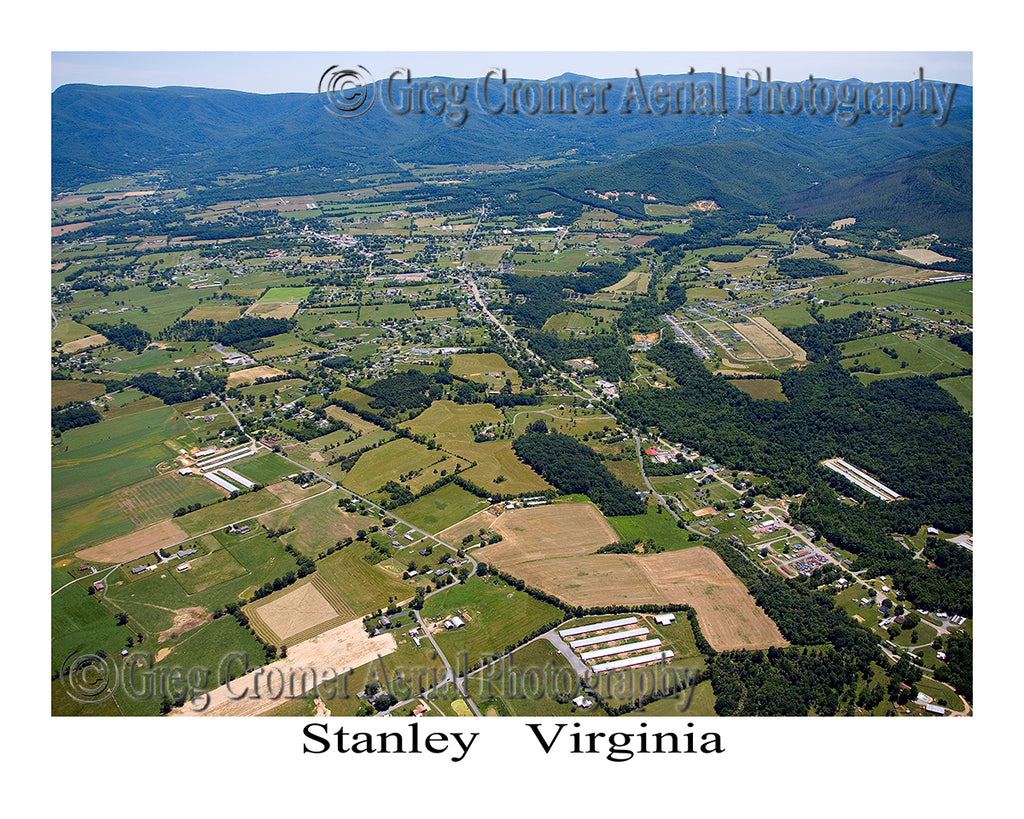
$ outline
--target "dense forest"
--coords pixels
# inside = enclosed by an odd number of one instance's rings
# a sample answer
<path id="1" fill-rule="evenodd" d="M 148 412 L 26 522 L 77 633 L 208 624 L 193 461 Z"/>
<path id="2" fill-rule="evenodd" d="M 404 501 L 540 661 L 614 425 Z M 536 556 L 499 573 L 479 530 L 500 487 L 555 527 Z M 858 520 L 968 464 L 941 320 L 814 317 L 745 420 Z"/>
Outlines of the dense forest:
<path id="1" fill-rule="evenodd" d="M 772 479 L 766 493 L 808 493 L 800 508 L 800 516 L 832 541 L 866 557 L 873 570 L 881 571 L 885 560 L 906 550 L 891 540 L 891 532 L 914 533 L 924 524 L 955 533 L 972 529 L 972 433 L 970 420 L 951 396 L 926 377 L 914 377 L 877 381 L 865 386 L 839 366 L 828 362 L 784 373 L 780 378 L 788 402 L 755 401 L 719 376 L 708 373 L 688 348 L 673 341 L 664 341 L 649 351 L 650 360 L 667 368 L 679 386 L 666 390 L 643 389 L 620 398 L 619 407 L 636 425 L 659 427 L 667 437 L 696 448 L 733 468 L 750 469 Z M 842 456 L 900 493 L 907 499 L 893 503 L 879 502 L 819 465 L 823 459 Z M 844 494 L 859 498 L 856 507 L 840 503 L 832 483 Z"/>
<path id="2" fill-rule="evenodd" d="M 99 422 L 102 416 L 94 407 L 87 403 L 79 403 L 63 409 L 51 409 L 51 427 L 59 433 L 75 428 Z"/>
<path id="3" fill-rule="evenodd" d="M 227 379 L 226 375 L 216 375 L 210 372 L 196 373 L 186 372 L 177 377 L 162 376 L 154 373 L 145 373 L 134 377 L 130 383 L 141 391 L 158 398 L 167 404 L 175 404 L 193 400 L 208 395 L 221 393 L 225 388 Z"/>
<path id="4" fill-rule="evenodd" d="M 517 438 L 512 445 L 516 455 L 561 492 L 567 494 L 585 494 L 608 516 L 645 514 L 645 504 L 632 489 L 621 482 L 608 470 L 597 453 L 573 437 L 559 433 L 534 431 Z"/>

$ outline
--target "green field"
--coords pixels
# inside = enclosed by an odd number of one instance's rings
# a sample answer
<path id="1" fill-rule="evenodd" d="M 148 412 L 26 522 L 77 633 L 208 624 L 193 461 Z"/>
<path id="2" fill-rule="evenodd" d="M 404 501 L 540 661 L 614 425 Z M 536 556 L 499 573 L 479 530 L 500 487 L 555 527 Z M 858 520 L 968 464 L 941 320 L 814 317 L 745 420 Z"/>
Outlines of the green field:
<path id="1" fill-rule="evenodd" d="M 344 485 L 358 494 L 365 496 L 375 492 L 387 482 L 393 480 L 407 486 L 413 493 L 444 476 L 439 473 L 443 470 L 454 473 L 456 465 L 466 468 L 470 464 L 466 461 L 427 447 L 407 438 L 400 438 L 364 453 L 344 478 Z M 413 477 L 400 478 L 415 473 Z"/>
<path id="2" fill-rule="evenodd" d="M 241 604 L 259 587 L 298 568 L 296 562 L 278 542 L 264 537 L 254 537 L 243 541 L 232 547 L 222 547 L 211 537 L 201 539 L 203 547 L 217 547 L 205 557 L 196 558 L 199 568 L 194 576 L 185 579 L 192 572 L 176 572 L 177 560 L 132 582 L 107 588 L 106 599 L 129 615 L 129 622 L 149 635 L 155 636 L 172 628 L 175 615 L 188 609 L 200 609 L 209 613 L 229 603 Z M 227 551 L 235 564 L 243 569 L 243 574 L 225 557 L 218 558 L 206 565 L 202 563 L 221 550 Z"/>
<path id="3" fill-rule="evenodd" d="M 394 510 L 395 516 L 412 524 L 425 532 L 434 534 L 443 530 L 489 505 L 485 499 L 481 499 L 455 484 L 450 483 L 410 503 Z"/>
<path id="4" fill-rule="evenodd" d="M 517 649 L 506 659 L 476 672 L 467 679 L 467 690 L 484 716 L 512 716 L 516 717 L 604 715 L 604 711 L 597 707 L 578 709 L 570 701 L 583 693 L 572 666 L 552 644 L 544 639 L 537 639 Z"/>
<path id="5" fill-rule="evenodd" d="M 942 379 L 936 382 L 938 385 L 952 394 L 967 414 L 972 414 L 973 410 L 973 376 L 961 376 L 947 379 Z"/>
<path id="6" fill-rule="evenodd" d="M 931 310 L 943 310 L 948 315 L 961 320 L 970 321 L 973 314 L 973 281 L 968 279 L 954 282 L 917 286 L 877 295 L 860 296 L 859 300 L 869 304 L 884 306 L 892 305 Z"/>
<path id="7" fill-rule="evenodd" d="M 568 330 L 589 330 L 596 326 L 597 320 L 589 316 L 580 313 L 572 312 L 562 312 L 549 317 L 542 328 L 546 332 L 556 332 Z"/>
<path id="8" fill-rule="evenodd" d="M 842 363 L 848 368 L 858 365 L 879 369 L 882 375 L 930 375 L 934 373 L 945 373 L 972 368 L 973 357 L 945 339 L 927 336 L 917 339 L 906 339 L 897 334 L 887 334 L 845 342 L 841 347 L 843 352 Z M 856 373 L 862 380 L 869 381 L 880 376 L 872 373 Z M 883 346 L 898 354 L 895 360 L 881 350 Z"/>
<path id="9" fill-rule="evenodd" d="M 389 573 L 378 565 L 373 565 L 363 558 L 374 550 L 369 544 L 357 541 L 317 562 L 317 572 L 339 595 L 345 604 L 359 617 L 389 606 L 389 602 L 403 603 L 413 596 L 413 584 Z"/>
<path id="10" fill-rule="evenodd" d="M 183 480 L 175 474 L 161 476 L 156 469 L 159 464 L 170 464 L 179 447 L 189 447 L 194 440 L 185 421 L 172 408 L 160 404 L 149 409 L 106 418 L 99 423 L 65 432 L 59 445 L 52 447 L 51 510 L 53 554 L 107 540 L 171 514 L 179 506 L 194 502 L 206 503 L 222 496 L 205 482 Z"/>
<path id="11" fill-rule="evenodd" d="M 265 303 L 272 302 L 281 303 L 288 302 L 290 303 L 299 302 L 307 298 L 314 289 L 313 287 L 302 287 L 272 286 L 259 298 L 258 303 Z"/>
<path id="12" fill-rule="evenodd" d="M 461 670 L 467 662 L 470 667 L 484 658 L 504 652 L 506 647 L 545 625 L 561 621 L 562 613 L 560 609 L 537 600 L 492 576 L 485 580 L 472 575 L 465 583 L 450 585 L 441 592 L 428 598 L 422 610 L 422 616 L 429 621 L 442 621 L 458 613 L 466 623 L 464 627 L 447 631 L 442 628 L 434 637 L 442 651 Z"/>
<path id="13" fill-rule="evenodd" d="M 756 400 L 767 400 L 788 401 L 782 389 L 781 382 L 775 379 L 730 379 L 731 384 Z"/>
<path id="14" fill-rule="evenodd" d="M 258 484 L 265 485 L 272 484 L 284 476 L 299 471 L 296 466 L 275 453 L 268 453 L 244 459 L 236 463 L 228 464 L 228 467 Z"/>
<path id="15" fill-rule="evenodd" d="M 628 541 L 638 539 L 651 539 L 659 546 L 668 551 L 684 548 L 696 544 L 689 541 L 689 532 L 678 527 L 674 518 L 668 513 L 662 510 L 660 504 L 652 503 L 647 506 L 646 515 L 614 516 L 606 518 L 618 536 L 620 541 Z"/>

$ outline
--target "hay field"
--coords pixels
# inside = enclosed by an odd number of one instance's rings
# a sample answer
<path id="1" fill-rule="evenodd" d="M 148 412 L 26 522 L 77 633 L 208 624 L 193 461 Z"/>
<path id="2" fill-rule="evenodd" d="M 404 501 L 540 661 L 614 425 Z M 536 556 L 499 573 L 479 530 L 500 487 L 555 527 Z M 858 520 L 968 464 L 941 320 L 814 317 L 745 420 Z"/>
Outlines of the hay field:
<path id="1" fill-rule="evenodd" d="M 256 366 L 230 373 L 227 378 L 227 384 L 228 388 L 240 385 L 247 385 L 255 383 L 259 378 L 270 378 L 286 374 L 284 371 L 272 366 L 262 365 Z"/>
<path id="2" fill-rule="evenodd" d="M 60 351 L 66 353 L 75 353 L 90 348 L 104 345 L 109 343 L 107 338 L 101 334 L 94 334 L 62 344 Z"/>
<path id="3" fill-rule="evenodd" d="M 248 317 L 265 318 L 284 318 L 289 319 L 293 317 L 300 307 L 297 303 L 270 302 L 258 302 L 248 308 L 244 315 Z"/>
<path id="4" fill-rule="evenodd" d="M 927 248 L 903 248 L 896 251 L 899 254 L 920 263 L 929 265 L 938 262 L 954 261 L 953 257 L 944 256 Z"/>
<path id="5" fill-rule="evenodd" d="M 190 536 L 171 520 L 165 520 L 151 526 L 114 539 L 102 544 L 79 551 L 77 555 L 83 559 L 103 563 L 118 563 L 130 560 L 182 542 Z"/>
<path id="6" fill-rule="evenodd" d="M 51 408 L 77 401 L 86 401 L 96 398 L 105 393 L 106 387 L 101 384 L 76 380 L 52 380 L 51 385 Z"/>
<path id="7" fill-rule="evenodd" d="M 221 304 L 204 303 L 196 306 L 185 315 L 182 320 L 212 320 L 216 322 L 228 322 L 239 318 L 242 313 L 242 308 L 231 303 Z"/>
<path id="8" fill-rule="evenodd" d="M 486 374 L 491 373 L 498 374 L 491 380 L 499 380 L 503 383 L 506 378 L 511 379 L 513 386 L 522 383 L 518 372 L 497 353 L 465 353 L 453 355 L 450 372 L 455 375 L 479 381 L 486 380 Z"/>
<path id="9" fill-rule="evenodd" d="M 294 644 L 316 632 L 325 630 L 353 619 L 355 615 L 323 580 L 314 575 L 299 581 L 280 594 L 274 594 L 244 607 L 247 615 L 253 623 L 258 633 L 274 645 Z"/>
<path id="10" fill-rule="evenodd" d="M 381 429 L 377 425 L 343 409 L 334 405 L 330 405 L 325 408 L 325 413 L 330 419 L 347 423 L 355 432 L 367 433 Z"/>
<path id="11" fill-rule="evenodd" d="M 599 547 L 619 539 L 598 510 L 590 504 L 561 504 L 506 511 L 491 526 L 504 536 L 501 542 L 485 548 L 476 556 L 573 605 L 590 606 L 686 603 L 695 609 L 705 637 L 716 650 L 753 649 L 787 645 L 774 623 L 756 604 L 741 581 L 734 576 L 715 553 L 703 547 L 650 555 L 594 554 Z"/>

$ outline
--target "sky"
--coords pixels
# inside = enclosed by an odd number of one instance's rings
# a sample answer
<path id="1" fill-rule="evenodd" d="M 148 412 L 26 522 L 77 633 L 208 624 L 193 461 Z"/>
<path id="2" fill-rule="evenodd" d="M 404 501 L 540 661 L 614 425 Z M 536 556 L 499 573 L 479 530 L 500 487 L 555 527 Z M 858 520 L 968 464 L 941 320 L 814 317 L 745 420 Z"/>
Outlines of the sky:
<path id="1" fill-rule="evenodd" d="M 491 51 L 368 51 L 278 51 L 80 51 L 52 52 L 51 90 L 70 82 L 102 85 L 185 86 L 228 89 L 258 93 L 313 92 L 323 71 L 334 64 L 345 68 L 363 65 L 379 80 L 398 68 L 409 68 L 415 76 L 481 77 L 492 68 L 506 68 L 510 76 L 544 80 L 568 72 L 603 78 L 632 76 L 637 69 L 642 75 L 686 73 L 692 66 L 697 72 L 717 72 L 724 68 L 729 75 L 741 75 L 746 69 L 771 70 L 772 80 L 801 81 L 812 75 L 823 80 L 856 78 L 868 81 L 904 81 L 916 79 L 921 68 L 927 78 L 973 86 L 972 52 L 868 51 L 812 52 L 787 51 Z"/>

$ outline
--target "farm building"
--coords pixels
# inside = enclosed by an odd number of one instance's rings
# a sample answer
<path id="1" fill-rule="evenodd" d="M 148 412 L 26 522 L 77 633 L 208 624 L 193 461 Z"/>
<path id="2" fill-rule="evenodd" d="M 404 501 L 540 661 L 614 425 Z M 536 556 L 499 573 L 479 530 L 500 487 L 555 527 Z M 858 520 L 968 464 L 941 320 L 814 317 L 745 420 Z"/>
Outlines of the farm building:
<path id="1" fill-rule="evenodd" d="M 576 640 L 569 643 L 571 648 L 576 649 L 597 644 L 644 635 L 649 633 L 649 629 L 645 627 L 640 627 L 623 631 Z"/>
<path id="2" fill-rule="evenodd" d="M 675 653 L 671 650 L 664 650 L 648 654 L 635 657 L 612 661 L 593 666 L 593 671 L 598 673 L 604 671 L 606 671 L 670 659 Z"/>
<path id="3" fill-rule="evenodd" d="M 608 657 L 627 653 L 638 650 L 660 647 L 662 641 L 657 638 L 653 639 L 593 650 L 581 653 L 580 658 L 585 661 L 604 657 Z"/>
<path id="4" fill-rule="evenodd" d="M 221 475 L 241 485 L 247 489 L 251 489 L 255 486 L 254 482 L 242 476 L 233 470 L 226 468 L 222 468 L 218 470 Z"/>
<path id="5" fill-rule="evenodd" d="M 632 616 L 610 621 L 604 621 L 583 626 L 566 629 L 559 631 L 559 636 L 565 638 L 594 631 L 616 628 L 626 625 L 632 625 L 638 622 L 638 617 Z"/>

